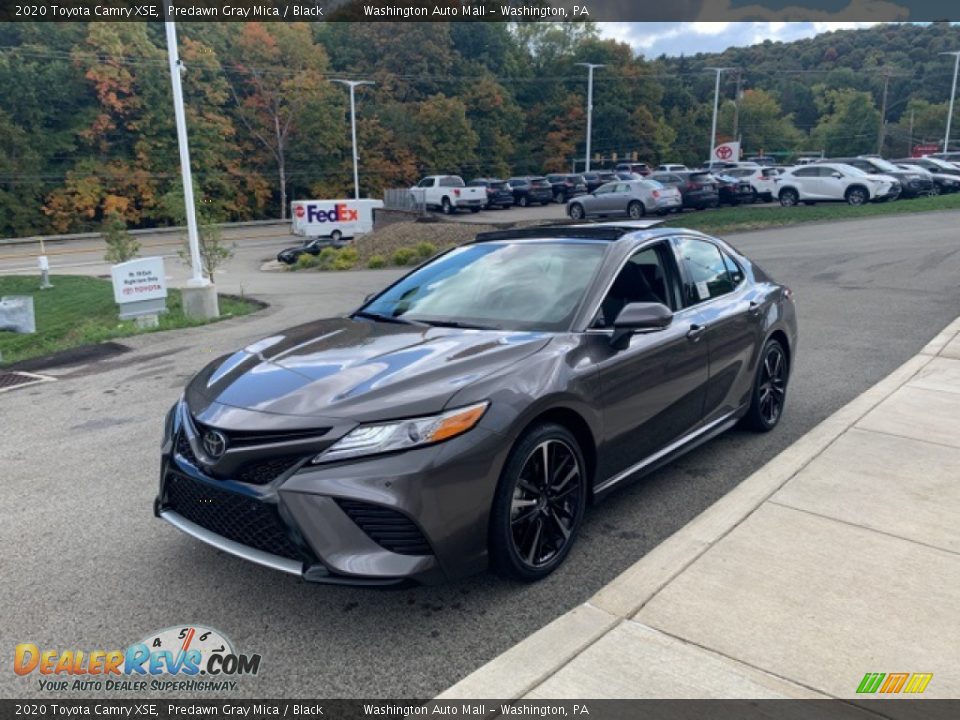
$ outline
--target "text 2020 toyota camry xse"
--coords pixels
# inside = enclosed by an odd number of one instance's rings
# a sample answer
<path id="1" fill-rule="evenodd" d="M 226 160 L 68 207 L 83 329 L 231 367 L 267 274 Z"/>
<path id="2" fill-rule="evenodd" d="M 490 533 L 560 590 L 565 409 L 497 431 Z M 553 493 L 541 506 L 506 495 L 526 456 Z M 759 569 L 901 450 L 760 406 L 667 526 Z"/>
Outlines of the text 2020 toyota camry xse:
<path id="1" fill-rule="evenodd" d="M 640 222 L 491 232 L 427 262 L 373 297 L 350 316 L 316 321 L 276 334 L 208 365 L 190 383 L 166 420 L 157 514 L 185 532 L 228 553 L 317 582 L 382 585 L 412 580 L 430 583 L 472 574 L 490 565 L 505 576 L 526 580 L 540 579 L 562 564 L 576 538 L 588 503 L 622 481 L 639 476 L 741 421 L 764 432 L 780 421 L 796 347 L 795 311 L 790 291 L 725 242 L 699 233 Z"/>

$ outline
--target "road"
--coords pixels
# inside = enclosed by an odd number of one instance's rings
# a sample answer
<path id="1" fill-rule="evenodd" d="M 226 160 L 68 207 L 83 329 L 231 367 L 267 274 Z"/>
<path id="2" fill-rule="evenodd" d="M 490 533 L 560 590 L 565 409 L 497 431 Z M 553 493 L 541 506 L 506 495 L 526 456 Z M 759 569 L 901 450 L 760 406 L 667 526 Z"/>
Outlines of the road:
<path id="1" fill-rule="evenodd" d="M 539 585 L 516 585 L 487 574 L 448 586 L 387 591 L 315 586 L 225 556 L 186 537 L 152 517 L 162 419 L 188 377 L 212 357 L 302 319 L 346 310 L 371 290 L 395 277 L 397 271 L 334 273 L 258 274 L 255 254 L 234 260 L 226 277 L 274 305 L 262 314 L 180 333 L 142 336 L 128 342 L 133 351 L 86 367 L 58 370 L 60 380 L 0 395 L 0 489 L 2 562 L 0 647 L 7 649 L 0 665 L 0 696 L 42 695 L 35 681 L 8 672 L 13 645 L 28 640 L 50 648 L 122 648 L 155 630 L 185 623 L 204 623 L 224 632 L 242 652 L 262 654 L 262 673 L 241 682 L 234 694 L 265 697 L 429 697 L 588 597 L 829 414 L 900 365 L 960 313 L 960 248 L 955 237 L 960 212 L 761 231 L 731 237 L 732 242 L 794 290 L 800 318 L 800 344 L 786 415 L 777 431 L 763 436 L 734 430 L 641 481 L 612 495 L 589 513 L 580 540 L 563 568 Z"/>

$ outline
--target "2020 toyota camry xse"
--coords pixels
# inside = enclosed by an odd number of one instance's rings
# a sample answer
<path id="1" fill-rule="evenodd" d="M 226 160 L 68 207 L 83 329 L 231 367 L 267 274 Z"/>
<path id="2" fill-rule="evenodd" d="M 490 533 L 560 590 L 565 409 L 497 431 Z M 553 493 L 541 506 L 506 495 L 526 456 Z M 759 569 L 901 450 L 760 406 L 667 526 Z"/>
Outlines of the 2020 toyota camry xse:
<path id="1" fill-rule="evenodd" d="M 537 580 L 557 568 L 571 550 L 589 503 L 622 482 L 639 476 L 740 422 L 764 432 L 781 419 L 796 348 L 796 320 L 790 291 L 721 239 L 638 221 L 493 232 L 434 258 L 372 297 L 350 316 L 315 321 L 278 333 L 212 362 L 193 379 L 167 417 L 156 514 L 189 534 L 228 553 L 317 582 L 382 585 L 410 581 L 433 583 L 493 568 L 512 579 Z"/>

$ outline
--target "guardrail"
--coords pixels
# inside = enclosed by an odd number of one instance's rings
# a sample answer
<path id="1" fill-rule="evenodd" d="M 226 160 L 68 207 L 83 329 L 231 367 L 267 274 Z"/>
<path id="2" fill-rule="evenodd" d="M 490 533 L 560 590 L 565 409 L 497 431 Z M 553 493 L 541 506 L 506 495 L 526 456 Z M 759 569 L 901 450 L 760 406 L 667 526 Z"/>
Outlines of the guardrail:
<path id="1" fill-rule="evenodd" d="M 66 242 L 77 240 L 98 239 L 102 237 L 102 232 L 89 232 L 83 233 L 24 237 L 20 238 L 0 238 L 0 246 L 7 246 L 45 243 Z M 231 223 L 224 223 L 220 226 L 225 229 L 266 226 L 289 226 L 290 220 L 268 220 L 247 221 Z M 164 227 L 129 230 L 130 234 L 135 236 L 142 235 L 186 233 L 187 229 L 185 226 Z"/>

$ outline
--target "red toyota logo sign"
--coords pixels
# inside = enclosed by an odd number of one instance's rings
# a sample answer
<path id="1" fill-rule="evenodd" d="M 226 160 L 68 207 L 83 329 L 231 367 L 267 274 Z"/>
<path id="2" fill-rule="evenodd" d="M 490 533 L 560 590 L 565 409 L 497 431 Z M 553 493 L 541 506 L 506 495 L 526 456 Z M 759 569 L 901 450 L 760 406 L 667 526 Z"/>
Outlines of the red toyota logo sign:
<path id="1" fill-rule="evenodd" d="M 721 159 L 725 160 L 731 157 L 732 153 L 732 149 L 728 146 L 723 145 L 718 147 L 715 152 L 716 156 Z"/>
<path id="2" fill-rule="evenodd" d="M 297 218 L 302 218 L 305 214 L 305 210 L 303 206 L 299 205 L 295 207 L 295 211 L 294 211 Z"/>

